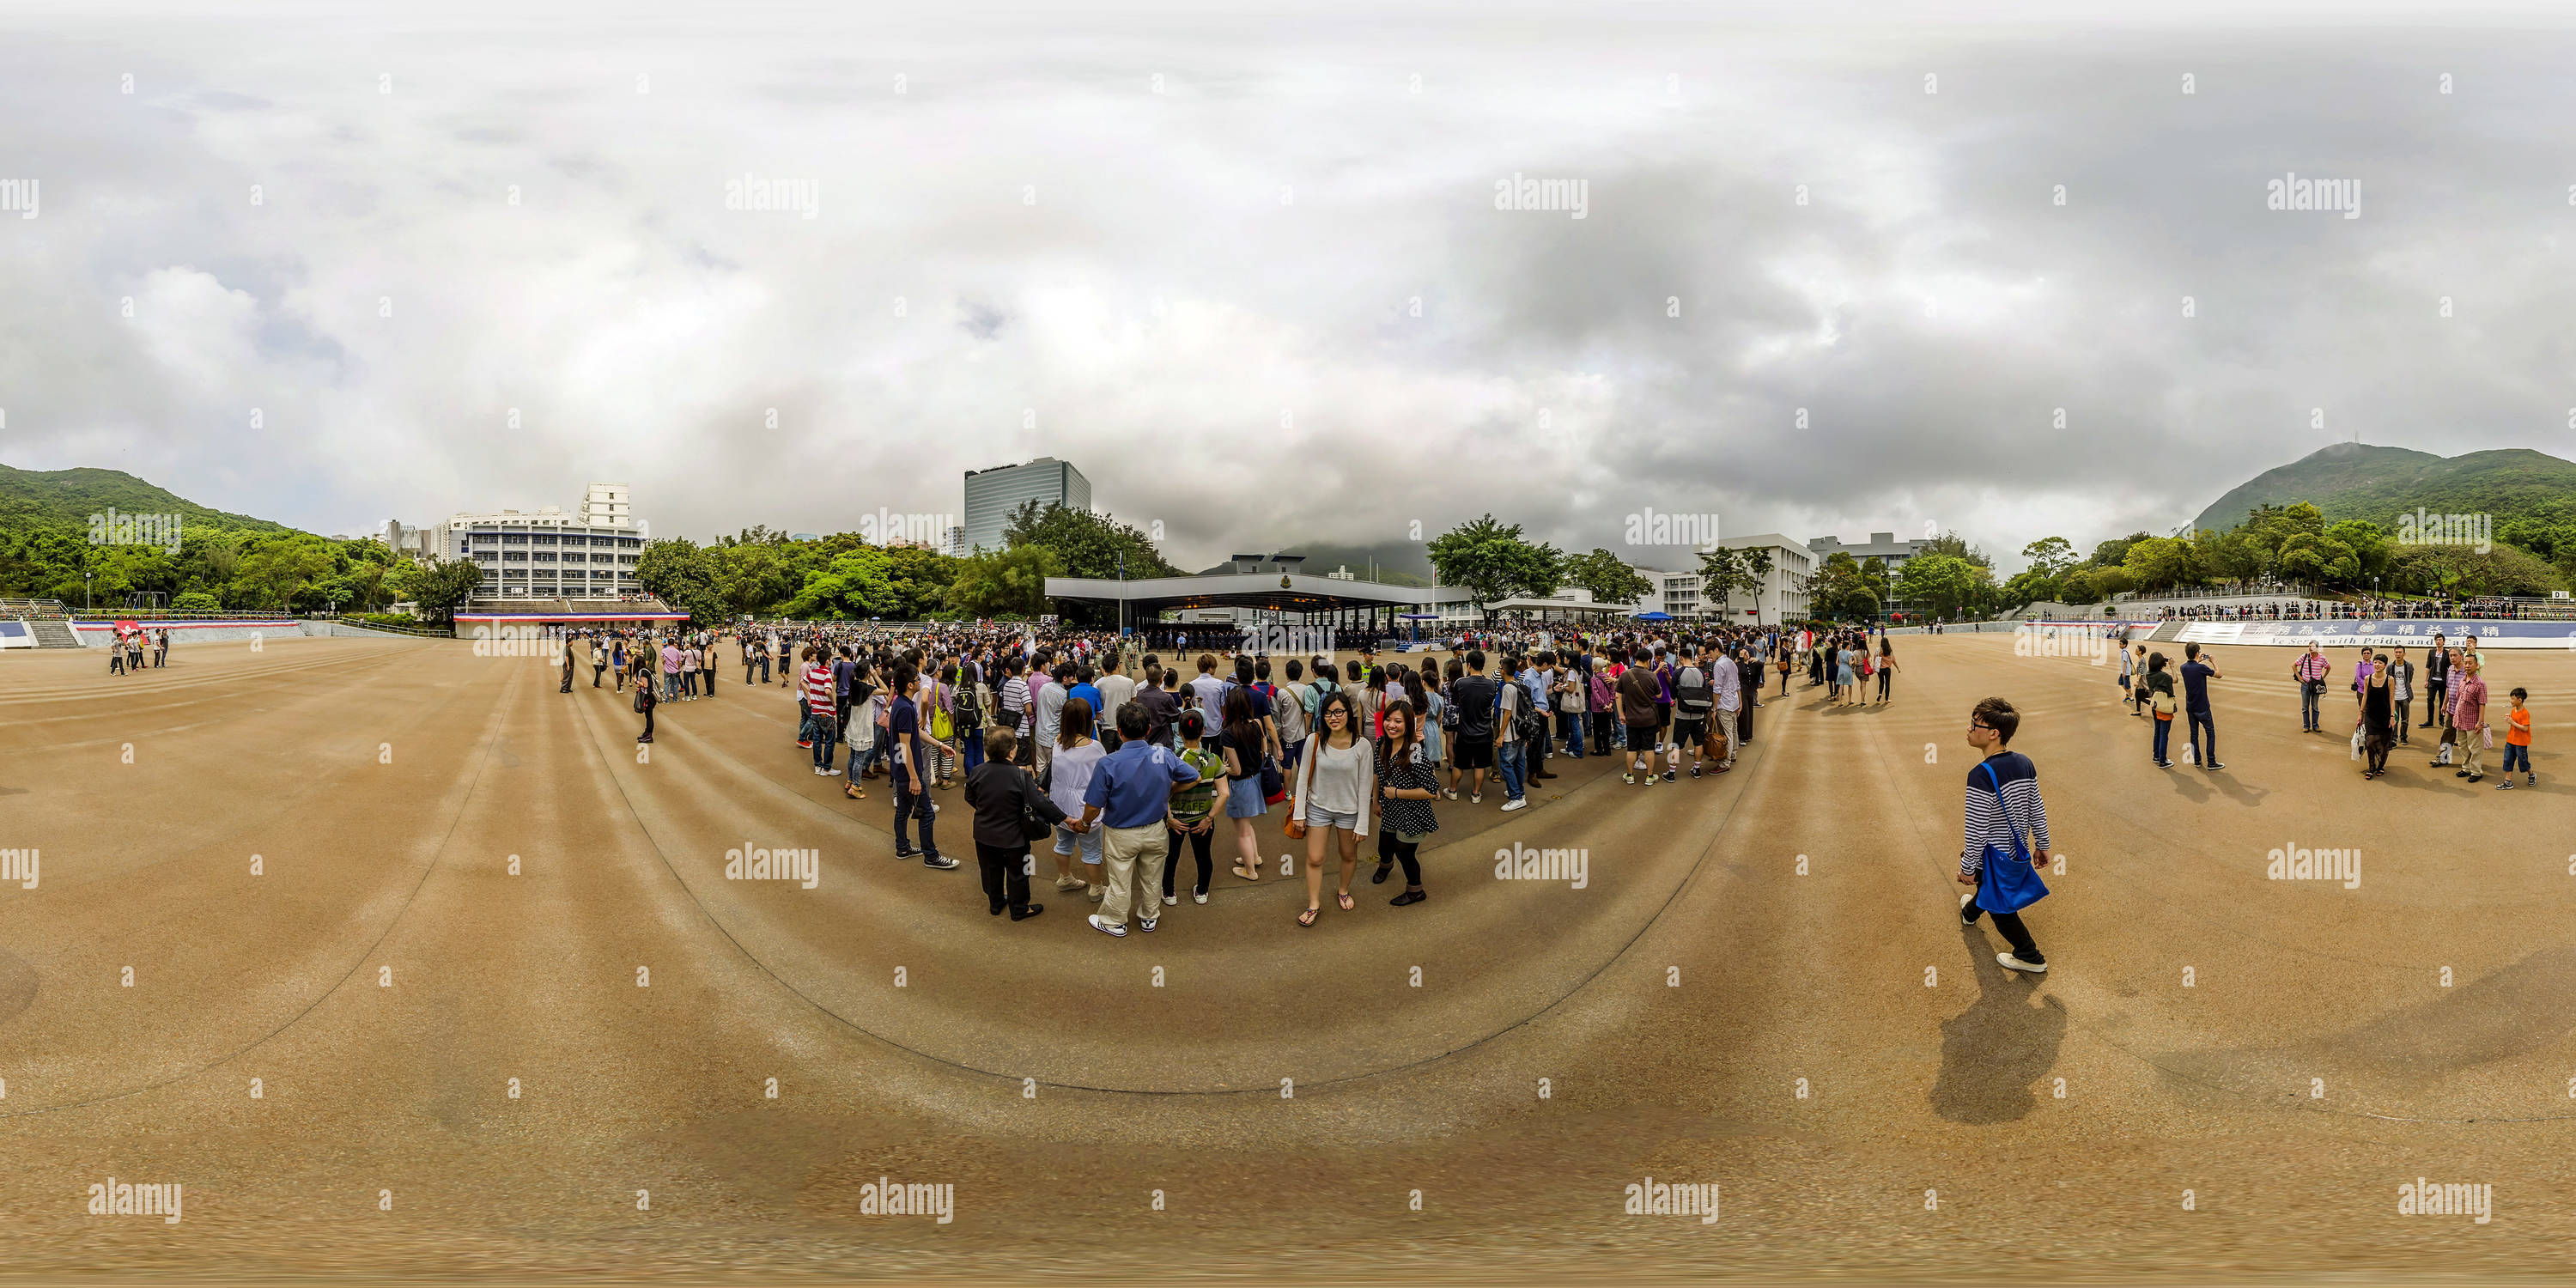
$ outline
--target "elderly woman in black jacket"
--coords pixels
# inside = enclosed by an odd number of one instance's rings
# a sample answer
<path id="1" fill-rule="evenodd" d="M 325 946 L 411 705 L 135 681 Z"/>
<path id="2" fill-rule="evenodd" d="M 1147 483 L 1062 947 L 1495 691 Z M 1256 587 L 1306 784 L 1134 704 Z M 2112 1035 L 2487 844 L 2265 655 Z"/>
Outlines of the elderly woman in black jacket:
<path id="1" fill-rule="evenodd" d="M 965 778 L 964 801 L 973 812 L 973 834 L 990 914 L 999 915 L 1007 907 L 1014 922 L 1041 914 L 1045 905 L 1029 903 L 1030 827 L 1047 836 L 1057 824 L 1067 824 L 1067 816 L 1039 789 L 1033 775 L 1012 761 L 1018 735 L 1008 727 L 996 726 L 983 733 L 986 759 Z"/>

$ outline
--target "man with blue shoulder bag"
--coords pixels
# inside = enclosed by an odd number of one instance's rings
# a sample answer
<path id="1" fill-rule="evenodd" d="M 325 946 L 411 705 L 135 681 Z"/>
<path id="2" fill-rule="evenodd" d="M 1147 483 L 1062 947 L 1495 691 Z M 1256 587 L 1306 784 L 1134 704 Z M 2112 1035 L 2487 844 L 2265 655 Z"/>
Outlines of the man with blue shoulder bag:
<path id="1" fill-rule="evenodd" d="M 2030 758 L 2006 749 L 2019 724 L 2018 712 L 2008 701 L 1990 696 L 1972 710 L 1968 741 L 1987 757 L 1968 774 L 1965 808 L 1965 834 L 1957 881 L 1974 888 L 1960 898 L 1961 923 L 1973 925 L 1981 914 L 1988 915 L 2013 949 L 1995 957 L 2002 967 L 2035 975 L 2047 972 L 2046 960 L 2022 920 L 2021 911 L 2048 893 L 2039 871 L 2051 859 L 2045 812 Z"/>

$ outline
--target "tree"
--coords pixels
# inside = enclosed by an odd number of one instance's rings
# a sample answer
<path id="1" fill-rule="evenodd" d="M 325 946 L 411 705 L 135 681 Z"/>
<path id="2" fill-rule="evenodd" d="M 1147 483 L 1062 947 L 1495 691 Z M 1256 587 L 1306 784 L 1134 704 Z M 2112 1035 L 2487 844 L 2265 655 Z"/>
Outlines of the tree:
<path id="1" fill-rule="evenodd" d="M 288 610 L 307 587 L 330 570 L 331 556 L 314 541 L 271 541 L 242 560 L 240 574 L 234 583 L 242 607 L 258 609 Z"/>
<path id="2" fill-rule="evenodd" d="M 2000 590 L 2000 599 L 2005 606 L 2016 610 L 2035 602 L 2062 600 L 2066 592 L 2063 588 L 2059 577 L 2047 574 L 2036 565 L 2012 577 Z"/>
<path id="3" fill-rule="evenodd" d="M 2117 538 L 2099 543 L 2087 565 L 2092 568 L 2107 568 L 2120 566 L 2124 560 L 2128 547 L 2138 541 L 2148 539 L 2151 534 L 2139 530 L 2123 538 Z"/>
<path id="4" fill-rule="evenodd" d="M 885 550 L 863 546 L 836 556 L 826 568 L 809 576 L 800 591 L 783 609 L 787 616 L 800 619 L 833 618 L 860 618 L 890 615 L 896 600 L 889 575 L 890 561 Z"/>
<path id="5" fill-rule="evenodd" d="M 2134 541 L 2128 546 L 2121 565 L 2136 586 L 2146 589 L 2163 589 L 2197 583 L 2202 580 L 2197 557 L 2197 548 L 2193 542 L 2177 538 L 2151 536 Z"/>
<path id="6" fill-rule="evenodd" d="M 2058 601 L 2072 606 L 2084 606 L 2099 602 L 2104 596 L 2095 584 L 2093 571 L 2080 569 L 2067 574 L 2060 580 L 2057 597 Z"/>
<path id="7" fill-rule="evenodd" d="M 405 564 L 396 568 L 388 579 L 396 594 L 417 604 L 417 614 L 439 623 L 452 623 L 455 609 L 466 601 L 481 584 L 482 570 L 469 559 L 445 560 L 433 556 L 423 561 Z"/>
<path id="8" fill-rule="evenodd" d="M 1005 549 L 1032 544 L 1052 550 L 1057 558 L 1060 577 L 1113 578 L 1120 575 L 1120 555 L 1124 555 L 1125 576 L 1130 578 L 1176 576 L 1180 571 L 1167 563 L 1142 531 L 1093 512 L 1049 502 L 1042 510 L 1034 499 L 1013 513 L 1004 533 Z"/>
<path id="9" fill-rule="evenodd" d="M 170 607 L 174 612 L 187 613 L 197 613 L 218 611 L 222 608 L 220 602 L 214 595 L 201 591 L 182 592 L 172 600 Z"/>
<path id="10" fill-rule="evenodd" d="M 1725 613 L 1732 598 L 1738 593 L 1753 594 L 1765 587 L 1773 568 L 1771 551 L 1760 548 L 1729 548 L 1721 546 L 1701 552 L 1702 600 L 1721 616 Z"/>
<path id="11" fill-rule="evenodd" d="M 712 621 L 726 616 L 726 603 L 716 586 L 706 553 L 686 538 L 668 538 L 649 541 L 639 556 L 635 574 L 638 585 L 664 602 L 689 612 L 692 617 Z"/>
<path id="12" fill-rule="evenodd" d="M 2030 570 L 2038 572 L 2043 578 L 2054 579 L 2073 568 L 2078 561 L 2072 546 L 2064 537 L 2051 536 L 2028 544 L 2022 551 L 2023 556 L 2030 561 Z"/>
<path id="13" fill-rule="evenodd" d="M 1991 567 L 1991 559 L 1980 549 L 1972 545 L 1954 531 L 1946 531 L 1939 536 L 1926 539 L 1917 547 L 1916 557 L 1925 554 L 1944 554 L 1981 567 Z"/>
<path id="14" fill-rule="evenodd" d="M 1562 579 L 1565 557 L 1550 544 L 1532 545 L 1522 539 L 1520 524 L 1501 525 L 1489 514 L 1454 528 L 1428 543 L 1427 552 L 1442 584 L 1468 589 L 1481 605 L 1520 595 L 1543 596 L 1553 594 Z"/>
<path id="15" fill-rule="evenodd" d="M 704 549 L 702 561 L 713 593 L 732 614 L 752 613 L 778 604 L 811 584 L 816 572 L 793 579 L 784 539 L 754 541 L 720 537 L 720 544 Z"/>
<path id="16" fill-rule="evenodd" d="M 903 620 L 925 620 L 939 615 L 947 609 L 948 592 L 957 574 L 959 560 L 930 549 L 906 546 L 886 550 L 886 574 L 891 600 L 887 615 Z"/>
<path id="17" fill-rule="evenodd" d="M 1990 571 L 1955 555 L 1936 553 L 1915 555 L 1900 569 L 1897 590 L 1904 599 L 1930 607 L 1936 615 L 1946 618 L 1967 607 L 1990 580 Z"/>
<path id="18" fill-rule="evenodd" d="M 1654 591 L 1654 585 L 1609 549 L 1596 547 L 1586 555 L 1568 557 L 1564 562 L 1563 581 L 1588 592 L 1594 602 L 1605 604 L 1631 604 Z"/>
<path id="19" fill-rule="evenodd" d="M 1808 579 L 1806 590 L 1810 598 L 1811 610 L 1825 617 L 1841 621 L 1874 620 L 1883 601 L 1884 571 L 1873 574 L 1877 561 L 1864 565 L 1847 552 L 1838 551 L 1830 555 Z"/>
<path id="20" fill-rule="evenodd" d="M 957 562 L 956 575 L 947 588 L 946 601 L 951 609 L 967 617 L 988 618 L 1037 615 L 1047 611 L 1046 578 L 1064 575 L 1059 558 L 1051 548 L 1027 543 L 999 552 L 981 551 Z"/>

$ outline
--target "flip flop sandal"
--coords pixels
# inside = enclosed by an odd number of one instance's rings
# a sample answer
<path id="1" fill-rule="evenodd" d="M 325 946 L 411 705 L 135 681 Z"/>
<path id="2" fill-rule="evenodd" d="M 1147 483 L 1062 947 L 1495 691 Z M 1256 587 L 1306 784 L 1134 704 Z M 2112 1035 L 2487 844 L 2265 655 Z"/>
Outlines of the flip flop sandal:
<path id="1" fill-rule="evenodd" d="M 1309 908 L 1300 912 L 1297 918 L 1297 923 L 1302 927 L 1312 927 L 1320 913 L 1320 908 Z"/>
<path id="2" fill-rule="evenodd" d="M 1348 911 L 1355 909 L 1355 899 L 1347 892 L 1337 892 L 1336 898 L 1341 910 Z"/>
<path id="3" fill-rule="evenodd" d="M 1239 864 L 1229 870 L 1234 874 L 1249 882 L 1256 882 L 1260 880 L 1259 874 L 1255 871 L 1248 870 Z"/>

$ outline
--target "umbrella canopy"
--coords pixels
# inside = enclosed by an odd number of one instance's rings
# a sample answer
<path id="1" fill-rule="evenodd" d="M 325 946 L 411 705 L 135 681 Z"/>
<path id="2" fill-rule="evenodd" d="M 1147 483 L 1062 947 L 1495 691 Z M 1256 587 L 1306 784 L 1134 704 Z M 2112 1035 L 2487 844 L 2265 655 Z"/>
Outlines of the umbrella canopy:
<path id="1" fill-rule="evenodd" d="M 117 629 L 126 630 L 139 629 L 139 622 L 130 619 L 118 620 L 114 625 Z"/>
<path id="2" fill-rule="evenodd" d="M 1398 614 L 1400 620 L 1437 620 L 1440 614 L 1423 612 Z"/>
<path id="3" fill-rule="evenodd" d="M 1633 615 L 1635 620 L 1646 621 L 1673 621 L 1671 614 L 1660 611 L 1650 611 Z"/>

